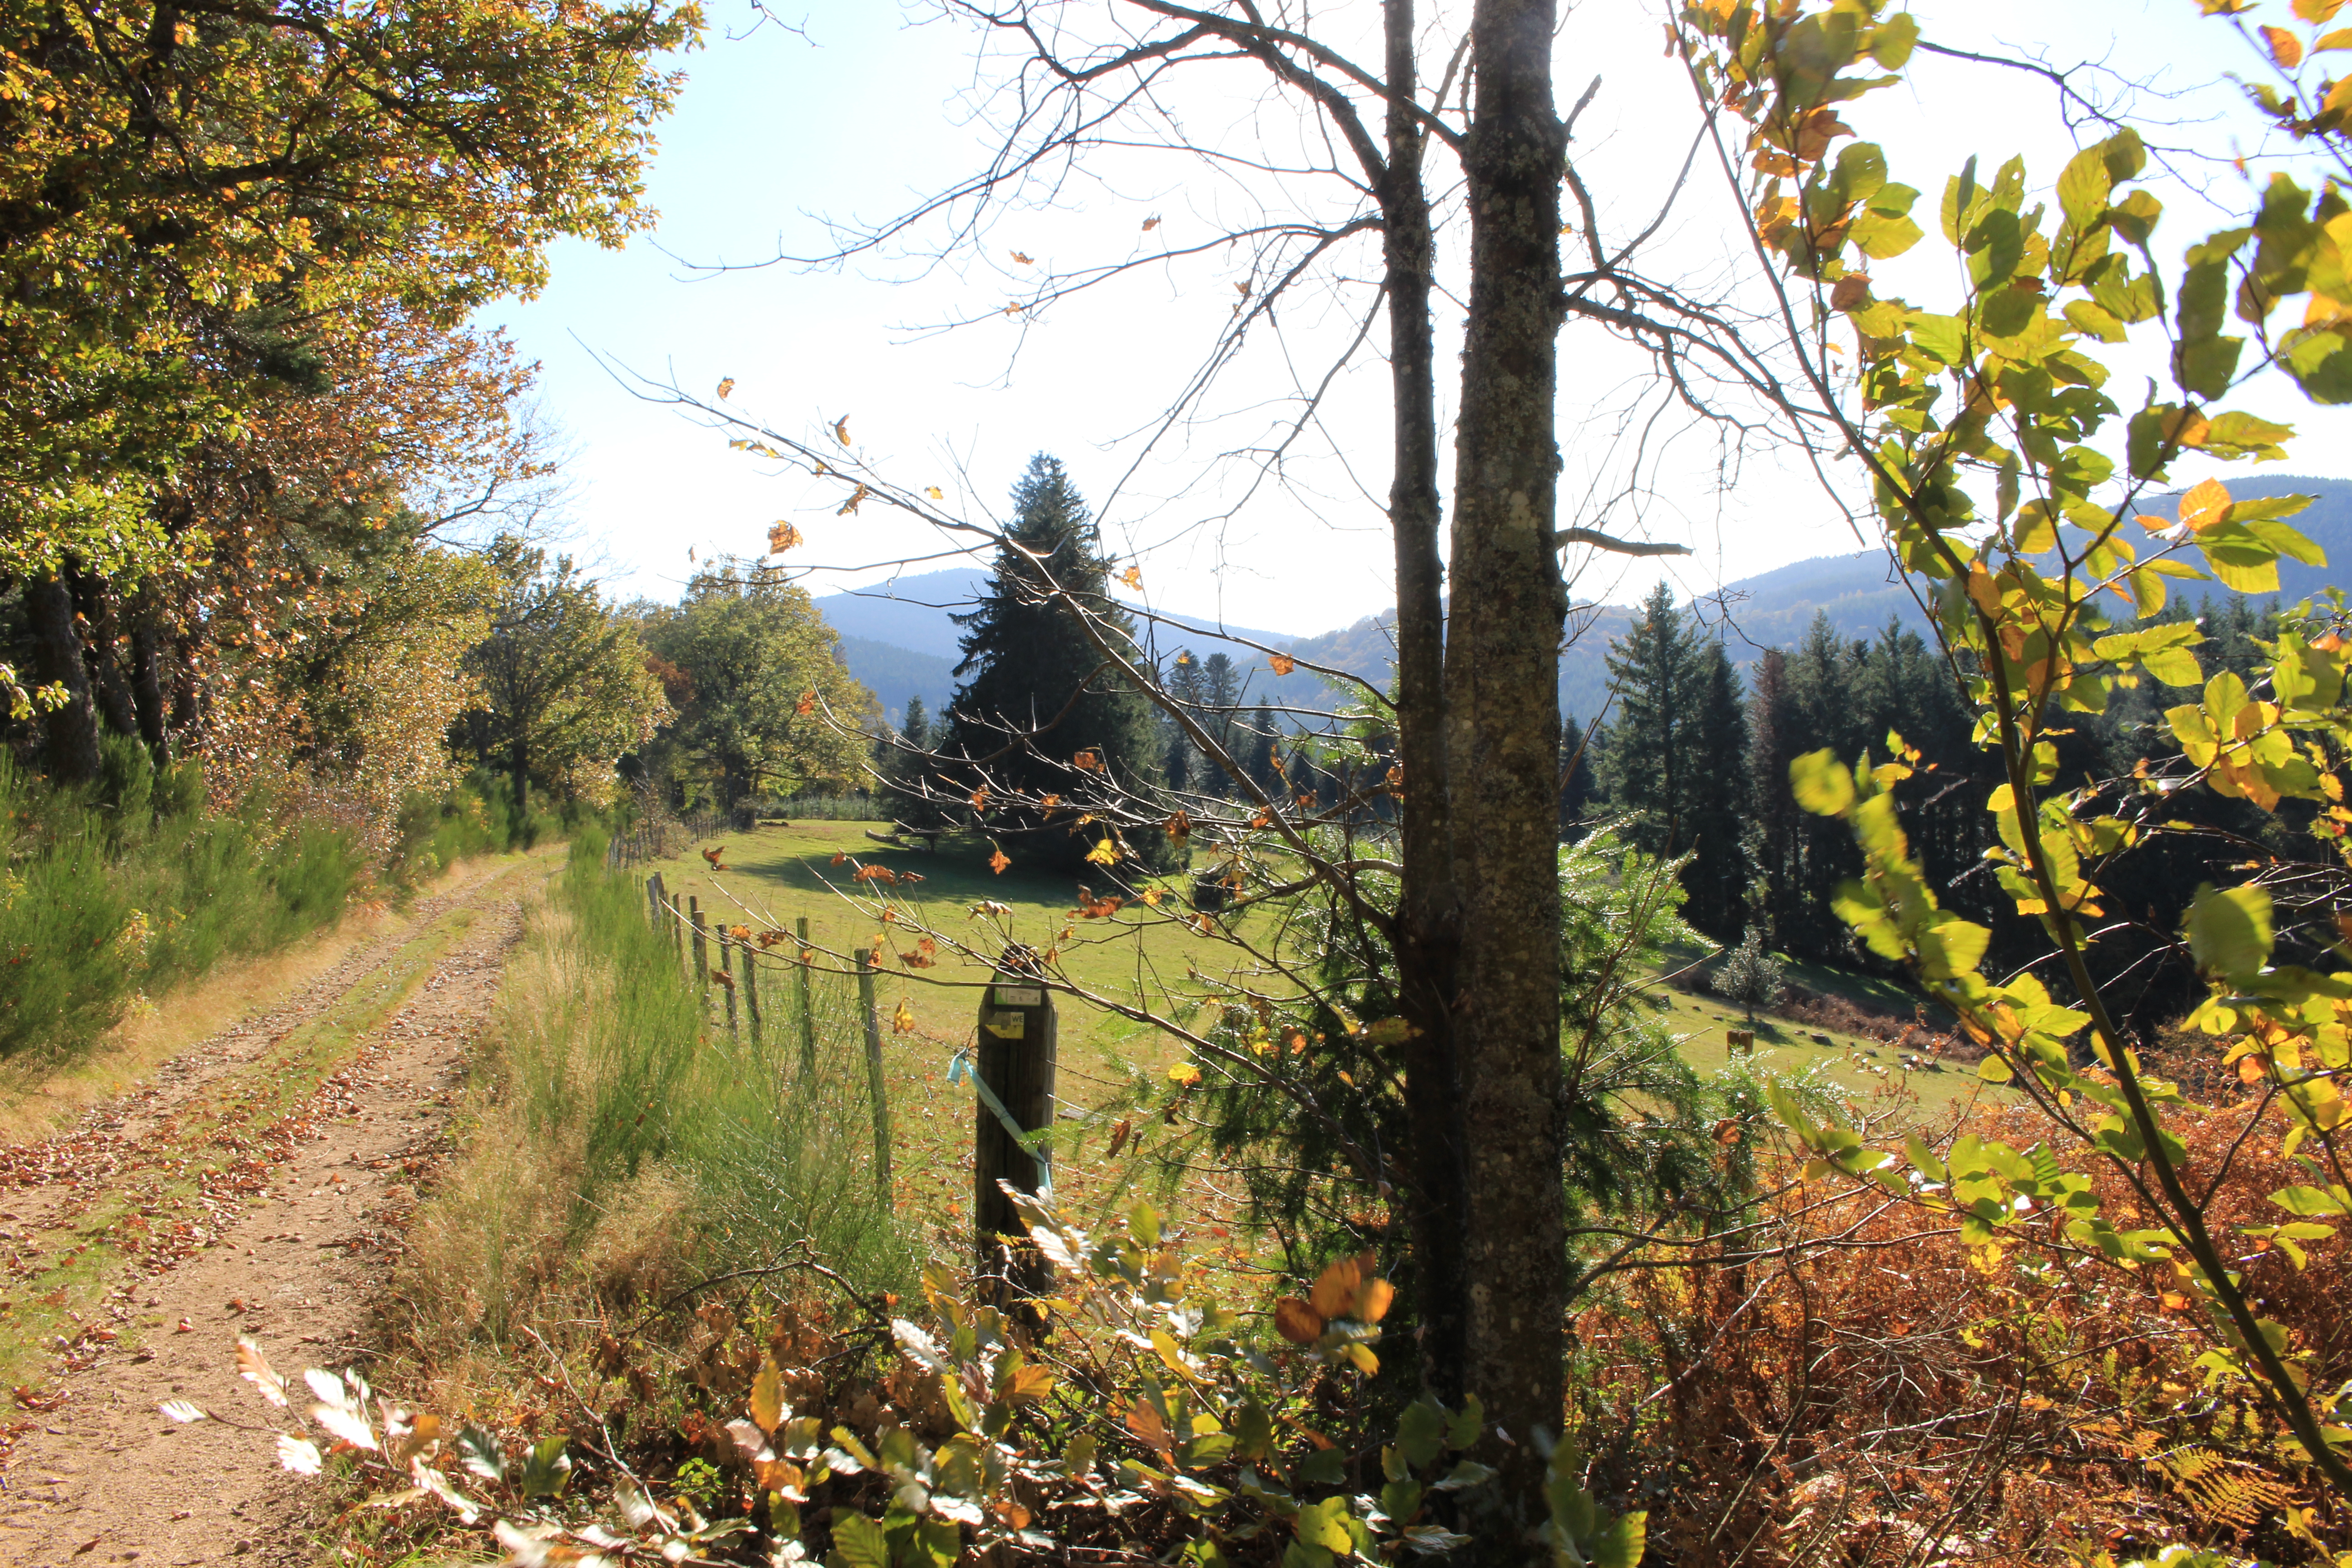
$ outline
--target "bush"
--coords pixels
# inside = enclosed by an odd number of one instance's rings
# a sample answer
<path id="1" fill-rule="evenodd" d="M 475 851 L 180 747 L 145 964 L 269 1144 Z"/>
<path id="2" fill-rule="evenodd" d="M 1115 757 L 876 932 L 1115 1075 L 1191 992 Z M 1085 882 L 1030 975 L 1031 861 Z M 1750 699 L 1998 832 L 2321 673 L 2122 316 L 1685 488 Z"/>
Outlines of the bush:
<path id="1" fill-rule="evenodd" d="M 155 771 L 138 743 L 109 737 L 100 782 L 85 790 L 54 790 L 0 753 L 0 844 L 8 858 L 0 897 L 0 1057 L 66 1058 L 87 1049 L 115 1023 L 134 994 L 155 993 L 203 973 L 222 958 L 268 952 L 333 921 L 366 871 L 357 841 L 343 829 L 308 820 L 279 826 L 270 801 L 256 798 L 228 816 L 207 813 L 202 769 L 191 762 Z"/>
<path id="2" fill-rule="evenodd" d="M 1752 924 L 1740 943 L 1714 972 L 1710 984 L 1717 994 L 1745 1007 L 1748 1019 L 1752 1024 L 1757 1008 L 1775 1006 L 1785 990 L 1785 973 L 1782 964 L 1762 947 L 1761 930 Z"/>

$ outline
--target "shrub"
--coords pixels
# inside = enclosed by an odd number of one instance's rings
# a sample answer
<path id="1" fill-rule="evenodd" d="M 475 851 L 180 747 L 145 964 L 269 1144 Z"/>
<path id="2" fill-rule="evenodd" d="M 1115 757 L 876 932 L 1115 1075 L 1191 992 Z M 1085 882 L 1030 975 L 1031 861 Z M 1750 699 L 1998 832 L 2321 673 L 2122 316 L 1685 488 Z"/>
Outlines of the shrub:
<path id="1" fill-rule="evenodd" d="M 87 790 L 55 791 L 0 754 L 0 843 L 8 863 L 0 879 L 0 1057 L 64 1058 L 89 1048 L 119 1017 L 130 999 L 200 975 L 223 958 L 269 951 L 332 921 L 366 870 L 356 840 L 344 830 L 310 820 L 278 825 L 270 801 L 257 797 L 231 816 L 208 813 L 202 771 L 191 762 L 155 771 L 138 744 L 109 737 L 100 783 Z"/>
<path id="2" fill-rule="evenodd" d="M 1785 989 L 1785 973 L 1782 964 L 1763 948 L 1761 929 L 1752 924 L 1741 942 L 1713 972 L 1710 984 L 1717 994 L 1745 1007 L 1748 1021 L 1752 1023 L 1759 1006 L 1770 1008 L 1780 1000 Z"/>

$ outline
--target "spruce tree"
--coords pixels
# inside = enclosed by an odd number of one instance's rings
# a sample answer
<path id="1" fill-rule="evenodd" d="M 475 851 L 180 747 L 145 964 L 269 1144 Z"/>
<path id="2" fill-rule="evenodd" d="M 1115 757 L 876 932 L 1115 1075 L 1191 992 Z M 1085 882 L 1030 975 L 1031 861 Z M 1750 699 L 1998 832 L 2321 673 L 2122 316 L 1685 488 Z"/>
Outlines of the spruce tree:
<path id="1" fill-rule="evenodd" d="M 1156 786 L 1160 773 L 1156 728 L 1147 699 L 1104 665 L 1073 610 L 1049 596 L 1052 587 L 1066 591 L 1133 658 L 1133 623 L 1108 593 L 1108 569 L 1091 515 L 1059 460 L 1039 453 L 1013 491 L 1013 519 L 977 607 L 953 618 L 964 630 L 942 753 L 960 759 L 986 759 L 985 774 L 995 791 L 976 824 L 1017 862 L 1039 869 L 1076 870 L 1106 833 L 1099 826 L 1080 834 L 1074 826 L 1089 800 Z M 1074 806 L 1052 812 L 1004 797 L 1016 795 L 1031 801 L 1054 794 Z M 1139 856 L 1161 853 L 1158 835 L 1131 847 Z M 981 769 L 970 768 L 966 788 L 980 788 Z"/>
<path id="2" fill-rule="evenodd" d="M 1626 834 L 1640 849 L 1663 857 L 1693 856 L 1681 879 L 1691 897 L 1685 914 L 1698 928 L 1723 938 L 1736 935 L 1744 922 L 1748 865 L 1744 846 L 1746 722 L 1737 675 L 1719 644 L 1703 637 L 1674 604 L 1671 591 L 1662 583 L 1645 601 L 1641 616 L 1608 655 L 1618 710 L 1605 749 L 1605 776 L 1612 805 L 1633 816 Z"/>
<path id="3" fill-rule="evenodd" d="M 1271 799 L 1280 802 L 1286 798 L 1286 793 L 1278 752 L 1279 725 L 1269 705 L 1261 702 L 1257 708 L 1251 727 L 1246 765 L 1252 782 Z"/>

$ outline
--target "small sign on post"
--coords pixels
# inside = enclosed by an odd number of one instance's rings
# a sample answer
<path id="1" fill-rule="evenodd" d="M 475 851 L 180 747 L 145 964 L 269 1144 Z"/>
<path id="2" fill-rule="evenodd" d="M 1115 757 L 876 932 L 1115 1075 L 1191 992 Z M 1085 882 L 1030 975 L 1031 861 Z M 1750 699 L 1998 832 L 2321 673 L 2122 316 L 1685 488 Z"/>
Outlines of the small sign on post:
<path id="1" fill-rule="evenodd" d="M 985 990 L 979 1016 L 977 1061 L 978 1100 L 975 1147 L 975 1210 L 977 1250 L 982 1277 L 1003 1280 L 1013 1297 L 1040 1295 L 1050 1286 L 1050 1276 L 1003 1185 L 1032 1194 L 1050 1187 L 1048 1154 L 1024 1142 L 1022 1135 L 1050 1128 L 1056 1067 L 1056 1012 L 1034 950 L 1015 943 L 1005 948 L 993 983 Z"/>
<path id="2" fill-rule="evenodd" d="M 1755 1032 L 1751 1029 L 1727 1029 L 1729 1052 L 1735 1054 L 1752 1054 L 1754 1050 Z"/>

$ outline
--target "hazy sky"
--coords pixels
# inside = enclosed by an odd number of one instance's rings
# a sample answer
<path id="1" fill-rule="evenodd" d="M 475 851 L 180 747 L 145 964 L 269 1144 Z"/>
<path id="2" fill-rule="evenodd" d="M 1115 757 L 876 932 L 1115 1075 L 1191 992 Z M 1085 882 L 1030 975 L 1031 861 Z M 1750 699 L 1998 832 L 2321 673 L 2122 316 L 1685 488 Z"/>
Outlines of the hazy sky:
<path id="1" fill-rule="evenodd" d="M 790 517 L 810 538 L 794 560 L 853 566 L 940 548 L 874 514 L 837 519 L 821 484 L 726 447 L 725 437 L 630 393 L 598 359 L 703 393 L 732 376 L 734 404 L 799 434 L 845 416 L 858 447 L 908 483 L 937 484 L 974 514 L 993 512 L 1033 451 L 1060 455 L 1101 513 L 1108 546 L 1140 566 L 1156 606 L 1302 635 L 1339 626 L 1388 605 L 1386 370 L 1373 343 L 1326 392 L 1320 420 L 1291 448 L 1287 485 L 1244 489 L 1244 468 L 1214 458 L 1270 441 L 1350 336 L 1370 296 L 1360 288 L 1302 296 L 1226 370 L 1201 420 L 1144 450 L 1141 436 L 1186 384 L 1233 309 L 1244 260 L 1227 252 L 1146 268 L 1032 321 L 1001 312 L 1040 276 L 1193 242 L 1255 216 L 1250 183 L 1163 153 L 1107 156 L 1045 201 L 995 213 L 975 249 L 930 267 L 909 256 L 875 256 L 836 269 L 697 270 L 824 247 L 823 218 L 880 219 L 979 166 L 989 143 L 971 31 L 883 0 L 805 0 L 805 36 L 757 20 L 743 0 L 714 0 L 712 44 L 681 61 L 691 76 L 649 178 L 660 228 L 621 252 L 563 245 L 541 298 L 488 310 L 542 366 L 541 405 L 572 444 L 572 543 L 621 591 L 667 598 L 690 571 L 687 551 L 756 552 L 772 521 Z M 1589 327 L 1572 325 L 1562 339 L 1564 496 L 1616 494 L 1628 476 L 1629 431 L 1649 434 L 1642 504 L 1590 505 L 1577 520 L 1691 545 L 1696 554 L 1664 568 L 1685 592 L 1857 543 L 1810 480 L 1766 455 L 1728 469 L 1714 437 L 1645 403 L 1643 363 Z M 1958 46 L 2105 60 L 2119 75 L 2183 93 L 2153 110 L 2188 122 L 2162 134 L 2226 151 L 2252 129 L 2216 75 L 2255 65 L 2191 0 L 1919 0 L 1928 36 Z M 1564 100 L 1602 79 L 1577 132 L 1576 155 L 1604 201 L 1603 231 L 1631 232 L 1648 221 L 1689 151 L 1696 120 L 1649 0 L 1585 0 L 1563 28 L 1559 74 Z M 1847 115 L 1924 198 L 1919 298 L 1951 297 L 1932 206 L 1946 177 L 1972 152 L 1990 168 L 2019 151 L 2045 186 L 2071 148 L 2047 88 L 2021 74 L 1929 62 L 1909 85 L 1868 96 Z M 1187 122 L 1286 162 L 1328 156 L 1248 75 L 1198 72 L 1182 85 Z M 1733 264 L 1730 197 L 1702 163 L 1663 234 L 1673 250 L 1651 269 L 1703 279 Z M 2347 423 L 2276 395 L 2256 403 L 2303 428 L 2294 470 L 2342 474 Z M 1622 603 L 1645 591 L 1659 567 L 1603 563 L 1579 582 L 1580 596 Z M 2189 193 L 2171 189 L 2159 241 L 2172 254 L 2215 224 Z M 1361 0 L 1316 8 L 1341 37 L 1378 13 Z M 1441 366 L 1450 366 L 1459 307 L 1440 304 Z M 1073 3 L 1087 26 L 1129 6 Z M 2215 193 L 2236 205 L 2244 187 L 2223 168 Z M 1441 258 L 1459 258 L 1460 229 L 1440 234 Z M 978 323 L 941 334 L 925 326 L 961 316 Z"/>

